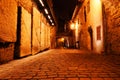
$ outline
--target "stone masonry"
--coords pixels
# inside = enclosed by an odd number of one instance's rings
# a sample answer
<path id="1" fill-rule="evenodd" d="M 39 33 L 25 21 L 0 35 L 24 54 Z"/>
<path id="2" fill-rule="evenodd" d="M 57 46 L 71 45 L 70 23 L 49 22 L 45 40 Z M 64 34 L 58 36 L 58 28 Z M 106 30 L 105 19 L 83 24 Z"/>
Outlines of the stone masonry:
<path id="1" fill-rule="evenodd" d="M 0 0 L 0 63 L 6 62 L 10 60 L 13 60 L 14 46 L 15 41 L 16 43 L 16 33 L 17 19 L 17 4 L 15 0 L 10 0 L 4 1 L 6 0 Z"/>
<path id="2" fill-rule="evenodd" d="M 79 26 L 79 31 L 78 35 L 79 33 L 80 47 L 82 48 L 86 48 L 90 50 L 92 50 L 99 53 L 106 53 L 104 54 L 112 52 L 112 54 L 120 54 L 120 15 L 119 17 L 120 13 L 120 1 L 118 0 L 84 0 L 83 4 L 81 5 L 77 5 L 78 12 L 76 12 L 76 15 L 74 21 L 78 21 L 79 19 L 80 24 L 78 24 Z M 97 32 L 98 34 L 97 29 L 98 25 L 99 26 L 101 27 L 100 31 L 101 30 L 100 34 L 101 40 L 97 40 L 97 35 L 98 37 Z M 89 34 L 88 29 L 90 26 L 93 32 L 92 35 L 92 39 Z"/>
<path id="3" fill-rule="evenodd" d="M 105 23 L 106 21 L 106 49 L 110 52 L 111 51 L 115 53 L 120 54 L 120 1 L 118 0 L 102 0 L 105 10 L 105 13 L 104 14 L 106 19 Z"/>
<path id="4" fill-rule="evenodd" d="M 35 54 L 43 50 L 50 48 L 50 36 L 55 39 L 55 35 L 51 35 L 50 32 L 54 34 L 55 30 L 54 28 L 54 32 L 53 32 L 50 31 L 51 27 L 50 25 L 43 14 L 37 6 L 35 2 L 36 1 L 28 0 L 11 0 L 3 1 L 5 0 L 0 0 L 0 63 L 8 62 L 9 61 L 15 59 L 13 58 L 18 58 L 26 56 L 33 54 Z M 43 27 L 44 29 L 40 28 Z M 33 8 L 34 6 L 34 10 Z M 51 30 L 53 31 L 53 29 Z M 42 37 L 41 35 L 42 33 Z M 42 25 L 43 24 L 45 25 Z M 44 44 L 41 44 L 42 43 Z"/>
<path id="5" fill-rule="evenodd" d="M 25 58 L 12 61 L 6 64 L 0 65 L 0 80 L 120 80 L 120 59 L 118 55 L 108 55 L 94 54 L 93 52 L 81 50 L 69 49 L 52 49 L 47 51 L 46 51 L 36 55 L 27 57 Z"/>

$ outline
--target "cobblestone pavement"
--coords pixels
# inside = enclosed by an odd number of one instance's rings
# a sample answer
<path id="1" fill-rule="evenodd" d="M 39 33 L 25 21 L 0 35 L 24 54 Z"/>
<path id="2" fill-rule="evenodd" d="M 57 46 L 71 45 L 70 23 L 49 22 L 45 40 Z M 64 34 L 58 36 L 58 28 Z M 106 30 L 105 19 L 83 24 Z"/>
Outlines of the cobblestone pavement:
<path id="1" fill-rule="evenodd" d="M 120 55 L 102 55 L 89 52 L 81 50 L 69 49 L 52 49 L 35 55 L 20 59 L 11 61 L 8 63 L 0 65 L 0 80 L 120 80 Z"/>

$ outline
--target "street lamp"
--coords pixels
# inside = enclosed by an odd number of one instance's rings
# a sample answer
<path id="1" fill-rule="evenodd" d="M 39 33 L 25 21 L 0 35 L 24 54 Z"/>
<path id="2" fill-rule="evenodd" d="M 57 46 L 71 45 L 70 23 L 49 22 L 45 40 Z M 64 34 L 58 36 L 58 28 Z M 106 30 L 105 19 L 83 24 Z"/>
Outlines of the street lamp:
<path id="1" fill-rule="evenodd" d="M 74 22 L 70 22 L 70 28 L 72 31 L 72 44 L 71 44 L 74 49 L 75 47 L 75 23 Z"/>
<path id="2" fill-rule="evenodd" d="M 74 23 L 75 22 L 71 22 L 70 27 L 71 30 L 73 30 L 73 39 L 74 47 L 77 48 L 78 48 L 79 44 L 78 35 L 78 29 L 79 31 L 78 26 L 78 22 L 77 21 Z"/>
<path id="3" fill-rule="evenodd" d="M 75 24 L 73 23 L 71 23 L 70 28 L 71 30 L 75 30 Z"/>

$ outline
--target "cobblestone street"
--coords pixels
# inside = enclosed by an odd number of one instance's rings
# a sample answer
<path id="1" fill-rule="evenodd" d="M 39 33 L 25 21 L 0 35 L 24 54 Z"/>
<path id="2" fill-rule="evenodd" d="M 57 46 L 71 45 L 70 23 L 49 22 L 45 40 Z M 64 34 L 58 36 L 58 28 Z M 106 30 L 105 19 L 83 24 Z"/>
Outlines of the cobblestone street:
<path id="1" fill-rule="evenodd" d="M 120 80 L 120 55 L 106 55 L 94 54 L 94 53 L 81 50 L 69 49 L 53 49 L 51 50 L 45 51 L 40 53 L 36 55 L 30 56 L 24 58 L 11 61 L 5 64 L 0 65 L 0 80 Z"/>

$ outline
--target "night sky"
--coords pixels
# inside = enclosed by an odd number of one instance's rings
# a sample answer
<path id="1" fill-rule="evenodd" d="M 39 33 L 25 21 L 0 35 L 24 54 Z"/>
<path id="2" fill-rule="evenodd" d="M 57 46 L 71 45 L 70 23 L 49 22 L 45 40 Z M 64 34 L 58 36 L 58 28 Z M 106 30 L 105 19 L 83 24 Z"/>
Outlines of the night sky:
<path id="1" fill-rule="evenodd" d="M 73 12 L 75 8 L 75 6 L 77 2 L 77 0 L 53 0 L 53 8 L 55 12 L 56 16 L 58 20 L 58 33 L 60 33 L 64 31 L 64 23 L 70 20 L 72 16 Z"/>

